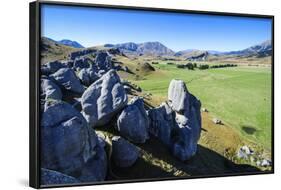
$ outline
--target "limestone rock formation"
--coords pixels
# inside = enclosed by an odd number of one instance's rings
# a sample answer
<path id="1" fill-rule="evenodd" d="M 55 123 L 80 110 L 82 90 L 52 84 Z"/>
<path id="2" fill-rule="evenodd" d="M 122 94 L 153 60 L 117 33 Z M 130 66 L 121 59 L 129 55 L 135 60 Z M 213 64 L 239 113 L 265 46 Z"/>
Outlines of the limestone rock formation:
<path id="1" fill-rule="evenodd" d="M 144 143 L 149 137 L 148 133 L 149 123 L 149 119 L 146 112 L 144 108 L 144 104 L 143 99 L 137 97 L 133 99 L 132 100 L 128 106 L 124 108 L 117 120 L 117 129 L 123 137 L 124 137 L 135 143 Z"/>
<path id="2" fill-rule="evenodd" d="M 201 130 L 201 113 L 200 111 L 201 107 L 201 103 L 196 97 L 189 93 L 185 84 L 182 80 L 175 80 L 173 79 L 170 83 L 169 87 L 168 96 L 169 103 L 171 107 L 176 113 L 176 118 L 177 128 L 174 137 L 174 142 L 172 148 L 173 154 L 181 160 L 187 160 L 191 158 L 195 154 L 197 150 L 197 143 L 199 139 Z"/>
<path id="3" fill-rule="evenodd" d="M 93 62 L 90 58 L 86 57 L 80 57 L 82 58 L 78 58 L 74 60 L 73 67 L 74 70 L 80 70 L 86 68 L 90 68 L 93 63 Z"/>
<path id="4" fill-rule="evenodd" d="M 95 60 L 95 64 L 98 68 L 99 70 L 103 70 L 107 71 L 113 68 L 113 64 L 111 60 L 111 56 L 105 51 L 99 51 L 96 56 Z"/>
<path id="5" fill-rule="evenodd" d="M 149 132 L 156 137 L 164 144 L 168 146 L 171 144 L 172 132 L 175 128 L 176 123 L 175 120 L 175 112 L 171 109 L 167 103 L 162 103 L 159 107 L 152 109 L 148 110 L 148 115 L 150 119 L 150 123 Z"/>
<path id="6" fill-rule="evenodd" d="M 188 107 L 189 107 L 189 103 L 188 98 L 189 100 L 189 94 L 186 87 L 185 83 L 181 80 L 177 80 L 173 79 L 170 83 L 168 90 L 168 99 L 170 102 L 173 110 L 177 112 L 181 112 Z"/>
<path id="7" fill-rule="evenodd" d="M 73 108 L 70 104 L 60 101 L 52 101 L 46 101 L 44 112 L 42 113 L 41 126 L 41 164 L 43 168 L 49 169 L 61 172 L 67 175 L 73 176 L 81 181 L 97 181 L 104 180 L 105 178 L 107 167 L 107 163 L 105 151 L 99 142 L 94 130 L 88 126 L 86 121 L 80 112 Z"/>
<path id="8" fill-rule="evenodd" d="M 67 66 L 68 65 L 61 63 L 63 62 L 57 61 L 53 61 L 46 63 L 47 64 L 41 66 L 42 69 L 43 67 L 44 74 L 50 74 L 54 73 L 60 69 L 62 68 L 66 68 Z"/>
<path id="9" fill-rule="evenodd" d="M 136 161 L 139 155 L 139 152 L 136 146 L 132 144 L 123 138 L 119 136 L 114 136 L 112 139 L 112 158 L 116 166 L 121 167 L 129 167 L 133 165 Z"/>
<path id="10" fill-rule="evenodd" d="M 73 70 L 69 68 L 64 68 L 60 69 L 56 72 L 53 74 L 49 76 L 54 79 L 58 85 L 62 87 L 64 90 L 79 94 L 82 94 L 84 91 L 85 90 L 83 86 L 80 82 L 78 78 L 75 74 Z"/>
<path id="11" fill-rule="evenodd" d="M 50 99 L 54 99 L 61 100 L 62 98 L 62 93 L 60 89 L 55 83 L 48 79 L 44 78 L 42 78 L 41 81 L 41 98 L 46 99 L 44 100 Z"/>
<path id="12" fill-rule="evenodd" d="M 77 76 L 78 76 L 78 77 L 84 85 L 88 86 L 98 79 L 99 79 L 99 75 L 92 69 L 94 68 L 84 68 L 80 70 Z"/>
<path id="13" fill-rule="evenodd" d="M 122 108 L 126 106 L 128 99 L 125 90 L 123 86 L 120 82 L 120 78 L 114 70 L 110 70 L 99 79 L 92 84 L 87 89 L 83 94 L 81 98 L 82 112 L 84 116 L 90 125 L 91 126 L 101 126 L 107 123 L 111 120 L 113 116 L 120 112 Z"/>
<path id="14" fill-rule="evenodd" d="M 66 184 L 79 183 L 80 181 L 76 179 L 75 178 L 64 174 L 56 171 L 50 170 L 43 168 L 41 168 L 41 176 L 40 180 L 42 185 L 49 185 L 62 184 Z"/>

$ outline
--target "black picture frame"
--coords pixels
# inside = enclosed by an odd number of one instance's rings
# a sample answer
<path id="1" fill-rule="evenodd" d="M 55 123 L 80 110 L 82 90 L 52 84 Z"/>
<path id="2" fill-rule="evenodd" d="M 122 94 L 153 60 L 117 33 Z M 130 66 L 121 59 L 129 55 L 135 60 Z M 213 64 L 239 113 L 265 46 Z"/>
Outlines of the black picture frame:
<path id="1" fill-rule="evenodd" d="M 41 1 L 34 1 L 29 4 L 29 24 L 30 22 L 29 31 L 29 40 L 30 59 L 29 72 L 29 103 L 29 119 L 30 123 L 29 130 L 29 183 L 30 187 L 37 188 L 65 187 L 74 186 L 94 185 L 105 184 L 127 183 L 170 180 L 177 180 L 199 178 L 224 177 L 231 176 L 266 174 L 274 174 L 274 15 L 264 15 L 240 13 L 216 12 L 193 10 L 173 9 L 163 8 L 141 7 L 114 5 L 95 4 L 71 2 Z M 106 8 L 124 10 L 135 10 L 161 12 L 183 13 L 187 13 L 209 15 L 236 16 L 235 17 L 263 18 L 272 19 L 272 29 L 271 27 L 272 35 L 272 55 L 271 59 L 272 64 L 271 69 L 271 87 L 272 101 L 271 99 L 272 108 L 271 112 L 272 124 L 271 128 L 272 134 L 271 144 L 272 158 L 272 171 L 264 171 L 253 173 L 254 172 L 231 173 L 220 175 L 209 175 L 190 177 L 164 178 L 142 179 L 114 181 L 107 181 L 91 183 L 87 183 L 55 185 L 50 185 L 42 186 L 40 183 L 40 118 L 40 43 L 41 26 L 40 19 L 41 12 L 40 11 L 42 4 L 54 5 L 83 7 Z"/>

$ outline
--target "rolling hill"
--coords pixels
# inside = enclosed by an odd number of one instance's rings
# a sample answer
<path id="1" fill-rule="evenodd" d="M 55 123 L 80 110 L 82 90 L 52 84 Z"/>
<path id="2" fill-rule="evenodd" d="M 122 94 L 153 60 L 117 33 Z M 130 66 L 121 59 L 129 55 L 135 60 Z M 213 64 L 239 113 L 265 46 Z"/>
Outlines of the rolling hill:
<path id="1" fill-rule="evenodd" d="M 68 55 L 70 52 L 77 51 L 77 48 L 76 48 L 69 46 L 64 45 L 59 43 L 54 40 L 50 39 L 51 38 L 42 37 L 41 40 L 40 49 L 41 59 L 41 63 L 44 63 L 49 61 L 65 59 Z"/>
<path id="2" fill-rule="evenodd" d="M 57 41 L 58 43 L 64 45 L 76 48 L 84 48 L 84 46 L 79 43 L 75 41 L 73 41 L 66 39 L 62 39 L 64 40 Z"/>

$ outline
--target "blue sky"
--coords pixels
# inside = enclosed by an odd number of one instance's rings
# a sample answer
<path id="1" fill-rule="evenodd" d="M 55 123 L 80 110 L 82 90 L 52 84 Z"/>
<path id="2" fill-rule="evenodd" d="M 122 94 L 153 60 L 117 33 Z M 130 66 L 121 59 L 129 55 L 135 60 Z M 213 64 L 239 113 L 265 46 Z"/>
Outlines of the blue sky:
<path id="1" fill-rule="evenodd" d="M 55 40 L 68 39 L 77 41 L 87 47 L 109 43 L 116 44 L 114 43 L 134 42 L 138 43 L 150 41 L 158 41 L 175 51 L 190 49 L 215 50 L 222 51 L 241 50 L 269 39 L 271 39 L 271 20 L 269 19 L 222 16 L 218 16 L 191 14 L 168 13 L 111 9 L 105 9 L 85 7 L 76 7 L 52 5 L 43 5 L 41 13 L 42 34 L 41 35 Z"/>

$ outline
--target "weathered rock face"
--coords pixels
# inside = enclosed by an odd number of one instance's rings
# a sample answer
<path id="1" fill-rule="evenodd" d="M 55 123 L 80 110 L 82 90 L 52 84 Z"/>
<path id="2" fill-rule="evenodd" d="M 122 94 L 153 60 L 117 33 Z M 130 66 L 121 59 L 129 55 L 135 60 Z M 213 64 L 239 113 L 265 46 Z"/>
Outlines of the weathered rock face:
<path id="1" fill-rule="evenodd" d="M 60 61 L 69 68 L 72 68 L 74 63 L 74 61 L 72 60 L 62 60 L 64 61 Z"/>
<path id="2" fill-rule="evenodd" d="M 117 129 L 123 137 L 124 137 L 135 143 L 144 143 L 149 137 L 148 133 L 149 123 L 149 119 L 144 108 L 144 104 L 143 99 L 137 97 L 137 98 L 132 99 L 132 100 L 128 106 L 124 108 L 124 109 L 119 116 L 117 122 Z"/>
<path id="3" fill-rule="evenodd" d="M 98 80 L 88 87 L 86 91 L 83 94 L 81 98 L 82 112 L 84 116 L 88 122 L 91 126 L 101 126 L 109 122 L 112 118 L 115 115 L 123 108 L 124 108 L 127 103 L 128 99 L 125 91 L 122 84 L 120 82 L 120 78 L 114 70 L 110 70 L 105 74 Z"/>
<path id="4" fill-rule="evenodd" d="M 133 165 L 136 161 L 139 155 L 139 152 L 136 146 L 130 143 L 126 140 L 119 136 L 114 136 L 112 139 L 112 158 L 116 166 L 121 167 L 129 167 Z"/>
<path id="5" fill-rule="evenodd" d="M 102 76 L 107 72 L 105 70 L 99 70 L 97 74 L 99 78 L 100 77 Z"/>
<path id="6" fill-rule="evenodd" d="M 57 71 L 62 68 L 66 68 L 67 66 L 68 65 L 61 63 L 63 62 L 57 61 L 51 61 L 53 62 L 49 62 L 42 66 L 44 68 L 45 66 L 45 71 L 47 74 L 51 74 L 56 72 Z"/>
<path id="7" fill-rule="evenodd" d="M 59 87 L 54 83 L 51 80 L 47 79 L 43 79 L 45 78 L 41 79 L 41 97 L 46 100 L 49 99 L 54 99 L 61 100 L 62 98 L 62 93 Z"/>
<path id="8" fill-rule="evenodd" d="M 83 93 L 85 89 L 84 88 L 82 84 L 81 84 L 79 80 L 76 76 L 73 70 L 69 68 L 61 68 L 63 69 L 59 69 L 58 71 L 51 75 L 49 76 L 52 78 L 56 81 L 56 83 L 62 87 L 63 87 L 63 89 L 74 93 L 81 94 Z"/>
<path id="9" fill-rule="evenodd" d="M 81 69 L 78 74 L 79 75 L 77 75 L 80 80 L 82 83 L 83 84 L 87 86 L 90 84 L 90 79 L 89 75 L 87 71 L 87 69 Z"/>
<path id="10" fill-rule="evenodd" d="M 86 121 L 80 112 L 73 108 L 71 105 L 61 101 L 47 101 L 45 105 L 45 109 L 42 114 L 41 125 L 41 167 L 61 172 L 75 177 L 81 181 L 97 181 L 104 180 L 107 166 L 106 155 L 104 150 L 101 146 L 93 129 L 88 126 Z"/>
<path id="11" fill-rule="evenodd" d="M 85 68 L 90 68 L 93 63 L 93 62 L 90 58 L 86 57 L 81 57 L 83 58 L 78 58 L 74 60 L 73 69 L 78 70 Z"/>
<path id="12" fill-rule="evenodd" d="M 96 56 L 95 61 L 95 63 L 99 70 L 103 70 L 107 71 L 113 68 L 113 65 L 111 60 L 111 56 L 109 56 L 109 54 L 105 51 L 99 51 Z"/>
<path id="13" fill-rule="evenodd" d="M 170 83 L 168 90 L 168 100 L 170 101 L 172 109 L 177 112 L 181 112 L 189 107 L 189 103 L 188 98 L 189 100 L 189 94 L 186 87 L 185 83 L 181 80 L 177 80 L 173 79 Z"/>
<path id="14" fill-rule="evenodd" d="M 171 138 L 172 130 L 176 129 L 175 128 L 176 123 L 175 120 L 175 112 L 171 109 L 167 103 L 162 103 L 162 105 L 157 108 L 152 109 L 148 110 L 148 115 L 150 119 L 150 123 L 149 132 L 156 137 L 164 144 L 168 146 L 170 146 L 171 142 Z"/>
<path id="15" fill-rule="evenodd" d="M 194 96 L 188 92 L 184 82 L 180 80 L 172 80 L 170 84 L 169 89 L 168 98 L 170 102 L 170 105 L 176 113 L 176 119 L 177 127 L 174 134 L 173 141 L 173 154 L 181 160 L 187 160 L 195 154 L 197 150 L 197 143 L 199 139 L 201 130 L 201 112 L 200 114 L 201 105 L 200 101 Z"/>
<path id="16" fill-rule="evenodd" d="M 42 168 L 41 169 L 41 178 L 40 180 L 42 185 L 62 184 L 66 184 L 79 183 L 80 181 L 76 179 L 75 178 L 64 174 L 59 172 Z"/>
<path id="17" fill-rule="evenodd" d="M 92 68 L 84 68 L 80 70 L 78 74 L 78 77 L 84 85 L 88 86 L 98 79 L 99 77 Z"/>
<path id="18" fill-rule="evenodd" d="M 184 82 L 179 80 L 172 80 L 170 84 L 168 94 L 169 104 L 165 103 L 159 107 L 154 109 L 149 110 L 148 113 L 150 120 L 150 125 L 149 130 L 151 134 L 155 136 L 164 144 L 169 147 L 173 154 L 173 155 L 183 161 L 190 159 L 197 151 L 197 143 L 199 139 L 201 130 L 201 115 L 200 111 L 201 105 L 200 101 L 196 99 L 193 95 L 189 93 Z"/>
<path id="19" fill-rule="evenodd" d="M 101 143 L 94 130 L 95 129 L 90 128 L 89 131 L 90 141 L 88 149 L 93 151 L 91 151 L 87 152 L 90 153 L 83 158 L 87 160 L 80 171 L 78 172 L 81 172 L 78 178 L 80 181 L 85 182 L 90 182 L 101 181 L 105 180 L 107 172 L 107 157 L 106 153 L 104 149 L 104 144 Z M 93 144 L 97 144 L 96 146 L 92 146 Z"/>
<path id="20" fill-rule="evenodd" d="M 176 117 L 176 121 L 178 125 L 178 127 L 176 131 L 176 135 L 174 136 L 175 142 L 174 142 L 172 150 L 174 155 L 178 158 L 183 161 L 187 160 L 194 156 L 197 150 L 197 143 L 199 139 L 200 131 L 200 129 L 196 129 L 196 125 L 193 126 L 194 123 L 190 122 L 188 118 L 187 117 L 183 115 L 177 114 Z"/>
<path id="21" fill-rule="evenodd" d="M 95 53 L 97 50 L 95 49 L 84 49 L 82 50 L 76 51 L 69 54 L 69 58 L 72 60 L 74 60 L 79 57 L 82 56 Z"/>

